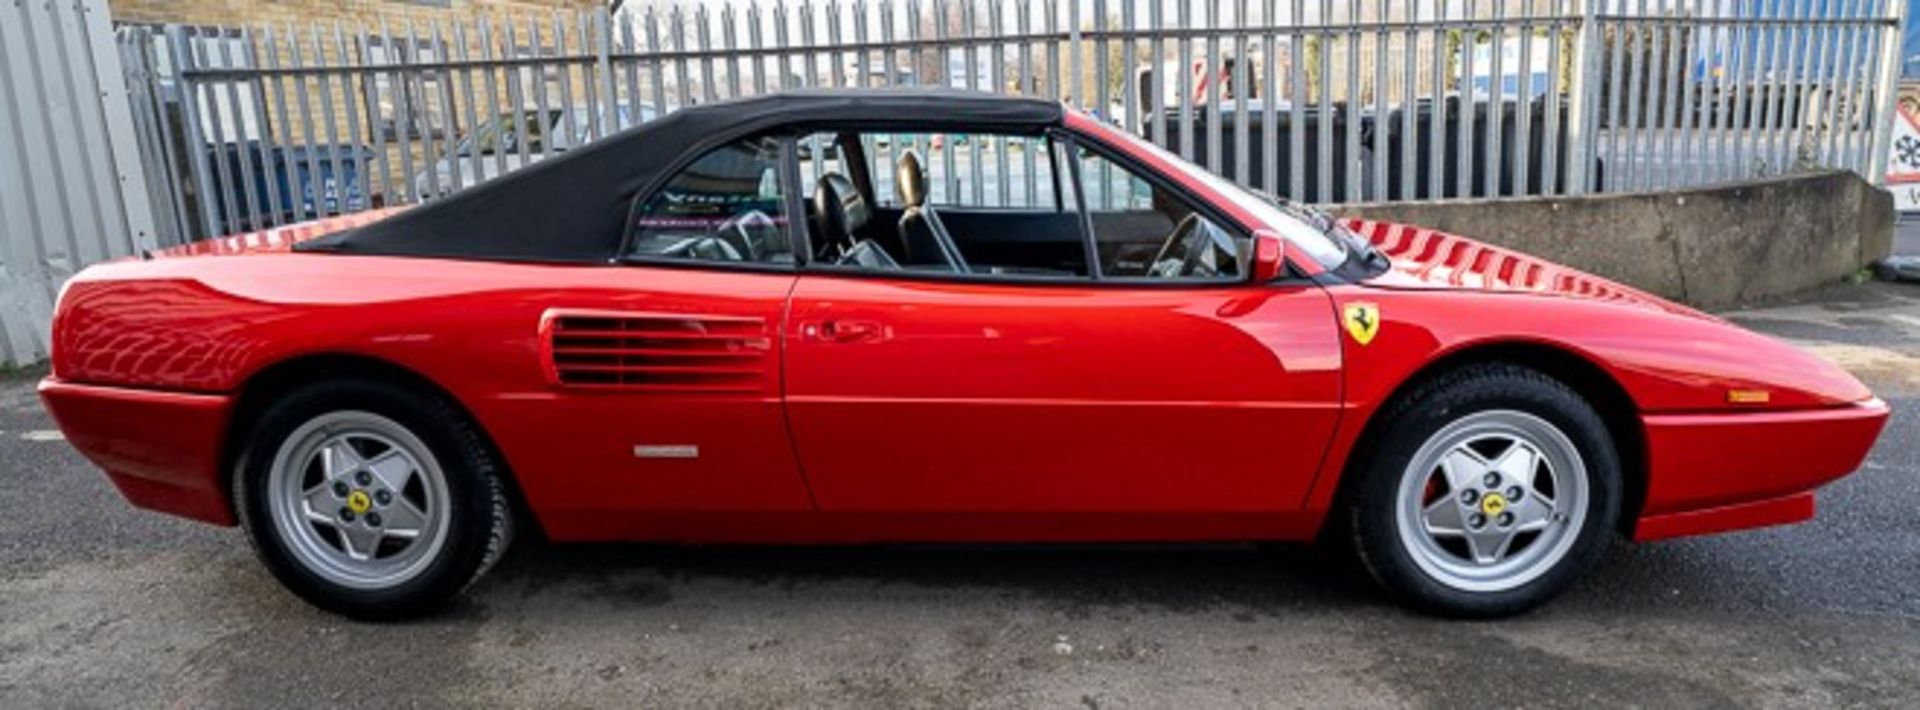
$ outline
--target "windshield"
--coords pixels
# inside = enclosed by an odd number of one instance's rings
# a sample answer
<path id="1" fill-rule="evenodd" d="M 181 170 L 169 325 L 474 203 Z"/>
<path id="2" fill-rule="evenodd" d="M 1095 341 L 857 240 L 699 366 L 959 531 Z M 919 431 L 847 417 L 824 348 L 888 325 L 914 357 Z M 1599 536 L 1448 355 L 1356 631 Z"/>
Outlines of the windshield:
<path id="1" fill-rule="evenodd" d="M 1338 268 L 1350 259 L 1349 240 L 1341 234 L 1346 231 L 1330 216 L 1307 206 L 1258 194 L 1213 173 L 1151 142 L 1101 124 L 1099 132 L 1102 138 L 1124 141 L 1128 144 L 1163 160 L 1175 170 L 1193 178 L 1226 198 L 1319 262 L 1323 268 L 1331 270 Z"/>

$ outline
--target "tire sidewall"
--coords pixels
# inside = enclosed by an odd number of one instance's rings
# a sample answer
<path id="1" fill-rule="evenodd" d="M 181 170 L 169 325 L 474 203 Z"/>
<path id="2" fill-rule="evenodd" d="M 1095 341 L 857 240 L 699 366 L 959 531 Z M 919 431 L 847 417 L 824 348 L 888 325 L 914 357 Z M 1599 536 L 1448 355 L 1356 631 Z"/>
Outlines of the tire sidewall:
<path id="1" fill-rule="evenodd" d="M 1558 594 L 1588 571 L 1598 561 L 1616 525 L 1623 491 L 1617 450 L 1601 417 L 1571 389 L 1531 370 L 1509 367 L 1484 369 L 1456 378 L 1443 377 L 1397 408 L 1356 473 L 1364 477 L 1352 508 L 1352 532 L 1366 567 L 1386 588 L 1424 610 L 1451 616 L 1482 617 L 1506 615 L 1528 610 Z M 1399 485 L 1417 451 L 1444 426 L 1463 417 L 1490 410 L 1513 410 L 1539 417 L 1561 431 L 1571 441 L 1583 461 L 1588 491 L 1582 528 L 1565 554 L 1537 578 L 1512 589 L 1494 592 L 1470 592 L 1451 587 L 1428 575 L 1413 559 L 1400 535 Z"/>
<path id="2" fill-rule="evenodd" d="M 259 558 L 282 584 L 313 605 L 355 618 L 384 619 L 417 615 L 458 594 L 482 570 L 495 532 L 497 491 L 486 455 L 467 445 L 459 421 L 443 403 L 401 387 L 376 380 L 331 381 L 296 389 L 268 406 L 250 431 L 234 471 L 235 508 Z M 425 444 L 447 481 L 449 522 L 446 536 L 435 558 L 414 577 L 384 589 L 361 589 L 339 585 L 312 572 L 292 554 L 270 512 L 268 482 L 278 452 L 295 430 L 318 416 L 337 411 L 365 411 L 394 421 Z"/>

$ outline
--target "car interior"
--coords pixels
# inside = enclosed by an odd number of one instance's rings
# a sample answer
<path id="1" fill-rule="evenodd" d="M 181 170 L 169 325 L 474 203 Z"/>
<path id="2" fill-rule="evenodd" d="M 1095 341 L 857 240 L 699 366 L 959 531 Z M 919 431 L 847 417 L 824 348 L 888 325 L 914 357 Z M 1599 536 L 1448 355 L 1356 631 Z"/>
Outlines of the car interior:
<path id="1" fill-rule="evenodd" d="M 1190 204 L 1187 197 L 1088 146 L 1069 147 L 1054 135 L 891 133 L 840 130 L 808 134 L 795 141 L 806 234 L 814 265 L 861 271 L 1051 279 L 1083 278 L 1092 275 L 1086 230 L 1091 228 L 1100 278 L 1230 281 L 1244 276 L 1251 240 L 1221 227 Z M 702 156 L 635 209 L 629 256 L 790 263 L 794 256 L 783 213 L 779 139 L 769 136 L 726 145 Z"/>

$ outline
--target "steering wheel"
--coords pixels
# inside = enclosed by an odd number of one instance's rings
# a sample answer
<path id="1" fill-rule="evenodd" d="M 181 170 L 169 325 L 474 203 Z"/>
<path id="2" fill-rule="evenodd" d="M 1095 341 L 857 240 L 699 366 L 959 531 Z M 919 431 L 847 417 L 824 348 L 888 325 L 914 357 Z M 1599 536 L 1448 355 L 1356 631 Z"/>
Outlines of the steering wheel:
<path id="1" fill-rule="evenodd" d="M 1195 213 L 1190 213 L 1174 227 L 1148 267 L 1148 276 L 1162 278 L 1177 278 L 1190 276 L 1215 277 L 1220 275 L 1220 254 L 1225 254 L 1229 260 L 1234 258 L 1230 245 L 1219 244 L 1218 229 Z"/>
<path id="2" fill-rule="evenodd" d="M 745 259 L 758 261 L 763 257 L 769 234 L 776 232 L 778 227 L 774 219 L 760 210 L 751 210 L 719 225 L 715 230 L 718 238 L 731 243 L 735 251 L 741 253 Z"/>

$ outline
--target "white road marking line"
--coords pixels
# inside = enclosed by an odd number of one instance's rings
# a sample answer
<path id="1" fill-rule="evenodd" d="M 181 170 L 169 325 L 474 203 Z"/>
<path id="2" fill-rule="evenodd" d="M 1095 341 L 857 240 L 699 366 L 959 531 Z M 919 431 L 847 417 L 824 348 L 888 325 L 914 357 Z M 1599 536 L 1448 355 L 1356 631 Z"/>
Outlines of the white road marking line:
<path id="1" fill-rule="evenodd" d="M 1888 318 L 1902 323 L 1911 327 L 1920 328 L 1920 317 L 1903 314 L 1887 314 Z"/>
<path id="2" fill-rule="evenodd" d="M 56 442 L 65 440 L 64 434 L 58 430 L 34 430 L 30 431 L 22 432 L 19 437 L 21 440 L 33 442 Z"/>

